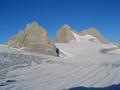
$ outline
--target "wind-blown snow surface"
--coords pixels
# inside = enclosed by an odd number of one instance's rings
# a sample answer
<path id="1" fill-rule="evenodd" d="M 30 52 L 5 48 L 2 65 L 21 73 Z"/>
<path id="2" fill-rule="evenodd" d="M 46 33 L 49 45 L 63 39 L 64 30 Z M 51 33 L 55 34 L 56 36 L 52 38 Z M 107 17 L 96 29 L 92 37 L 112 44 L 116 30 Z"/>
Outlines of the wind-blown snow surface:
<path id="1" fill-rule="evenodd" d="M 58 57 L 60 58 L 50 56 L 42 55 L 38 55 L 27 53 L 23 51 L 17 50 L 4 45 L 0 46 L 0 90 L 60 90 L 69 88 L 74 87 L 84 86 L 87 87 L 105 87 L 114 84 L 119 84 L 120 82 L 120 49 L 117 49 L 117 46 L 110 44 L 100 44 L 100 43 L 90 39 L 85 37 L 77 39 L 77 41 L 73 41 L 69 43 L 64 44 L 62 43 L 57 43 L 56 46 L 60 49 L 63 56 L 64 57 Z M 103 51 L 107 49 L 107 51 Z"/>

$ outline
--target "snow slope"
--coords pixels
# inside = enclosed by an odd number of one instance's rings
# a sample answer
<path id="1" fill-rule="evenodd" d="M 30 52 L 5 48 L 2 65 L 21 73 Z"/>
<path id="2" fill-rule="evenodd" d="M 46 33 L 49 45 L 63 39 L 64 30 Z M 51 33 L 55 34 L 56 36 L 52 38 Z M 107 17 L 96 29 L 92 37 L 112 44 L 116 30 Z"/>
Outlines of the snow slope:
<path id="1" fill-rule="evenodd" d="M 119 84 L 120 82 L 120 51 L 117 47 L 117 46 L 110 44 L 100 44 L 95 37 L 90 36 L 90 35 L 85 36 L 81 36 L 79 37 L 75 32 L 74 34 L 76 38 L 76 41 L 72 41 L 68 43 L 56 43 L 56 45 L 60 50 L 62 54 L 61 53 L 61 57 L 64 53 L 64 56 L 59 58 L 50 56 L 42 55 L 38 55 L 27 53 L 23 51 L 18 50 L 14 50 L 8 47 L 0 46 L 0 90 L 61 90 L 73 87 L 85 86 L 86 87 L 105 87 L 114 84 Z M 102 51 L 107 49 L 107 51 L 103 52 Z M 94 40 L 90 40 L 93 39 L 94 37 Z"/>

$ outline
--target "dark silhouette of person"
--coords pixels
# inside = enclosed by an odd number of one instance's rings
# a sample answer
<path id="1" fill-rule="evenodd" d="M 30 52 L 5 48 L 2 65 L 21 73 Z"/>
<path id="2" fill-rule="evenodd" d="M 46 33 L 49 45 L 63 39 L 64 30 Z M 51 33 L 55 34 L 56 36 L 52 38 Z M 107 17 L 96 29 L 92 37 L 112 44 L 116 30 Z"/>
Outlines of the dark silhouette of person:
<path id="1" fill-rule="evenodd" d="M 60 49 L 56 48 L 57 57 L 59 57 L 59 50 Z"/>

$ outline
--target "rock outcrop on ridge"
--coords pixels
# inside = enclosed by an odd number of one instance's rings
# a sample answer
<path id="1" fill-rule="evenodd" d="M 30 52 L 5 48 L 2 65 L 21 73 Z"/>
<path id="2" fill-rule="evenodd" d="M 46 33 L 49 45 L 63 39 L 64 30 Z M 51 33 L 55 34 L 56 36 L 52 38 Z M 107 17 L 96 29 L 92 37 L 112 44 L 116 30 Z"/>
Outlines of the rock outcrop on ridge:
<path id="1" fill-rule="evenodd" d="M 101 33 L 96 30 L 96 28 L 90 28 L 86 30 L 84 30 L 78 34 L 83 36 L 86 35 L 91 35 L 97 38 L 100 42 L 105 44 L 106 42 L 107 44 L 107 40 L 103 37 Z"/>
<path id="2" fill-rule="evenodd" d="M 46 29 L 44 29 L 40 26 L 39 26 L 37 22 L 33 22 L 33 23 L 27 25 L 24 30 L 20 31 L 18 34 L 8 41 L 8 45 L 15 48 L 24 48 L 22 49 L 26 51 L 33 52 L 43 54 L 52 55 L 56 56 L 56 51 L 55 44 L 51 41 L 48 39 L 48 33 L 44 30 Z"/>
<path id="3" fill-rule="evenodd" d="M 69 42 L 73 40 L 75 40 L 75 38 L 72 32 L 73 30 L 70 28 L 71 27 L 66 24 L 64 24 L 57 33 L 56 39 L 56 43 L 65 43 Z"/>

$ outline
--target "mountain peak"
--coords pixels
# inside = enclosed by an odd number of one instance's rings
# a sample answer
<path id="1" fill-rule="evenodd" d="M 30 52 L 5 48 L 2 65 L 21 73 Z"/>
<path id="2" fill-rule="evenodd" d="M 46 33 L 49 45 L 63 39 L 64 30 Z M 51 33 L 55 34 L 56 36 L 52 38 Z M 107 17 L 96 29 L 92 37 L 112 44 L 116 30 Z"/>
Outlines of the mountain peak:
<path id="1" fill-rule="evenodd" d="M 89 28 L 88 28 L 82 31 L 83 32 L 96 33 L 97 33 L 101 34 L 99 30 L 97 28 L 93 27 Z"/>
<path id="2" fill-rule="evenodd" d="M 35 21 L 31 22 L 33 23 L 28 23 L 25 28 L 26 31 L 30 31 L 33 30 L 37 31 L 46 32 L 46 30 Z"/>
<path id="3" fill-rule="evenodd" d="M 64 24 L 60 27 L 59 31 L 62 31 L 60 30 L 64 31 L 71 30 L 71 27 L 69 25 L 65 24 Z"/>
<path id="4" fill-rule="evenodd" d="M 39 26 L 38 22 L 34 21 L 30 24 L 34 26 Z"/>
<path id="5" fill-rule="evenodd" d="M 64 24 L 59 30 L 57 33 L 57 37 L 56 42 L 59 43 L 64 43 L 68 42 L 72 40 L 75 40 L 75 38 L 72 32 L 72 30 L 70 26 L 66 24 Z"/>
<path id="6" fill-rule="evenodd" d="M 37 22 L 33 22 L 29 24 L 28 24 L 24 30 L 19 32 L 17 35 L 14 35 L 16 36 L 8 41 L 8 45 L 15 48 L 21 48 L 23 47 L 25 51 L 33 52 L 38 53 L 50 55 L 56 55 L 55 47 L 54 43 L 53 43 L 49 40 L 47 31 L 46 31 L 40 26 L 39 25 Z"/>
<path id="7" fill-rule="evenodd" d="M 93 27 L 92 27 L 90 28 L 89 28 L 85 30 L 83 30 L 83 31 L 78 34 L 83 36 L 84 35 L 91 35 L 95 37 L 102 43 L 107 43 L 107 41 L 97 29 Z"/>
<path id="8" fill-rule="evenodd" d="M 31 22 L 33 23 L 28 23 L 26 26 L 26 28 L 31 27 L 35 26 L 33 27 L 39 27 L 39 24 L 35 21 Z"/>
<path id="9" fill-rule="evenodd" d="M 65 24 L 64 23 L 63 28 L 69 28 L 71 27 L 67 24 Z"/>

